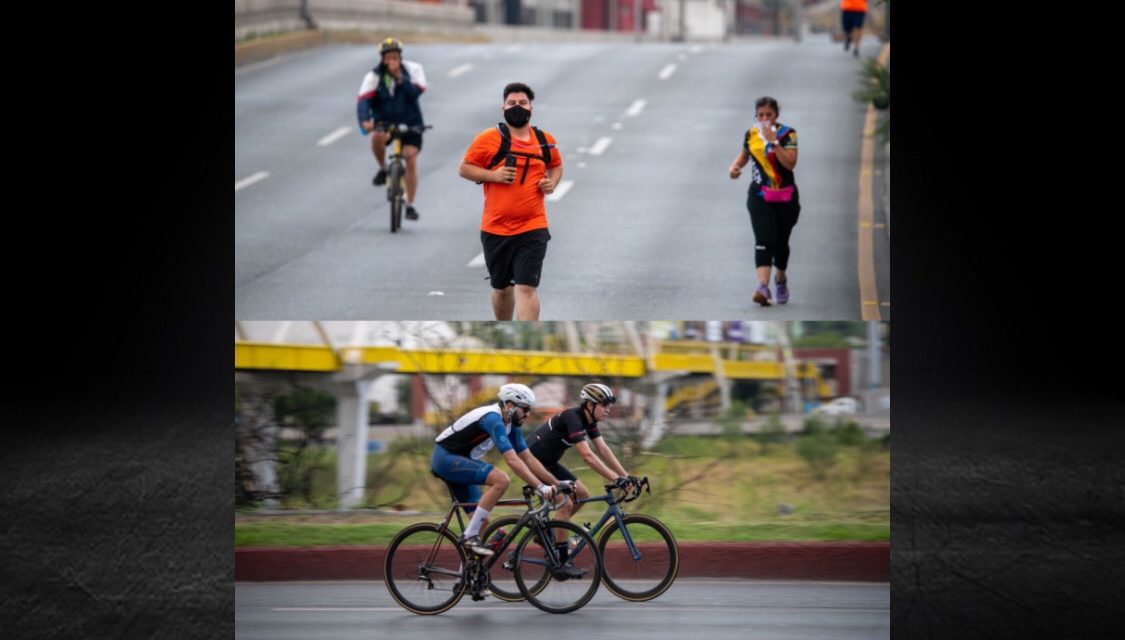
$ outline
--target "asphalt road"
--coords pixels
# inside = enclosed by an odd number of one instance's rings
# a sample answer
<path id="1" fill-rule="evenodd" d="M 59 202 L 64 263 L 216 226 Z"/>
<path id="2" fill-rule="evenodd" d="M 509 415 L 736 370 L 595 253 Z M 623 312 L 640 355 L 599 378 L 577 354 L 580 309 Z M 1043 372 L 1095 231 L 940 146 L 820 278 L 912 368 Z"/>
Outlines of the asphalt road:
<path id="1" fill-rule="evenodd" d="M 631 603 L 616 598 L 602 587 L 588 605 L 570 614 L 554 615 L 539 610 L 526 603 L 506 603 L 489 598 L 477 603 L 466 597 L 447 613 L 434 616 L 418 616 L 399 607 L 390 597 L 383 582 L 330 582 L 236 583 L 236 637 L 242 640 L 262 639 L 277 640 L 329 640 L 393 638 L 397 640 L 432 640 L 436 638 L 485 637 L 494 640 L 510 640 L 550 636 L 554 625 L 564 625 L 565 637 L 613 640 L 642 637 L 648 640 L 679 640 L 691 638 L 754 640 L 873 639 L 890 637 L 889 584 L 872 583 L 734 580 L 680 578 L 660 597 L 648 603 Z"/>
<path id="2" fill-rule="evenodd" d="M 621 43 L 437 44 L 407 46 L 406 57 L 424 64 L 430 88 L 422 98 L 426 121 L 436 127 L 426 135 L 420 162 L 419 220 L 391 235 L 385 193 L 369 184 L 376 165 L 355 123 L 354 100 L 362 76 L 374 63 L 372 46 L 332 46 L 298 53 L 236 70 L 235 194 L 236 314 L 237 319 L 492 319 L 488 281 L 478 254 L 482 188 L 456 175 L 463 154 L 474 135 L 500 121 L 501 88 L 509 81 L 526 81 L 537 92 L 533 122 L 556 136 L 564 162 L 564 183 L 547 205 L 551 236 L 540 289 L 541 319 L 665 319 L 670 318 L 861 319 L 857 264 L 857 202 L 864 107 L 852 99 L 859 63 L 822 35 L 801 42 L 761 40 L 728 44 Z M 732 182 L 726 172 L 752 119 L 754 99 L 771 94 L 781 102 L 780 120 L 798 129 L 801 156 L 796 171 L 803 209 L 792 239 L 790 304 L 762 309 L 753 304 L 753 236 L 745 203 L 748 176 Z"/>

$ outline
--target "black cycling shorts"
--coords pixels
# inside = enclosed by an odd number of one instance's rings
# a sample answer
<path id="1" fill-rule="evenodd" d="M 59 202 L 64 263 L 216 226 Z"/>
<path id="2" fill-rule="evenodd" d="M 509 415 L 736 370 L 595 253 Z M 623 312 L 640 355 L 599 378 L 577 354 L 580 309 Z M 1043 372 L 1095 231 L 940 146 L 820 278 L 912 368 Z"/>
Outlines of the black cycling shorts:
<path id="1" fill-rule="evenodd" d="M 421 133 L 410 131 L 406 131 L 401 135 L 401 139 L 404 146 L 409 145 L 414 146 L 421 150 L 423 137 Z"/>
<path id="2" fill-rule="evenodd" d="M 505 289 L 514 284 L 538 287 L 544 258 L 550 235 L 548 229 L 544 228 L 510 236 L 499 235 L 481 231 L 481 241 L 492 288 L 500 290 Z"/>
<path id="3" fill-rule="evenodd" d="M 549 462 L 544 460 L 540 460 L 546 470 L 557 479 L 561 481 L 567 481 L 576 482 L 578 479 L 572 472 L 558 462 Z"/>
<path id="4" fill-rule="evenodd" d="M 421 151 L 423 139 L 422 133 L 411 131 L 406 131 L 401 134 L 401 139 L 404 146 L 409 145 L 417 147 Z M 361 128 L 361 133 L 366 136 L 369 133 Z M 392 141 L 388 140 L 387 144 L 390 145 Z"/>

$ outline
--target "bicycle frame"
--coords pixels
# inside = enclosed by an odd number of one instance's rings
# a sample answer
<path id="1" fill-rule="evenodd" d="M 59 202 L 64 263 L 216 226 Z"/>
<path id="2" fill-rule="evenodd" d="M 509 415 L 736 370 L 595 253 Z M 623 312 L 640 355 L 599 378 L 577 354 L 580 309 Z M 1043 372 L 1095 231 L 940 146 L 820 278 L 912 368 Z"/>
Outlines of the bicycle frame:
<path id="1" fill-rule="evenodd" d="M 417 126 L 412 126 L 384 121 L 376 121 L 375 126 L 375 131 L 390 134 L 386 169 L 388 173 L 387 186 L 387 198 L 391 206 L 391 232 L 395 234 L 401 226 L 401 220 L 406 192 L 406 164 L 404 160 L 402 134 L 409 131 L 421 133 L 428 129 L 433 125 Z"/>
<path id="2" fill-rule="evenodd" d="M 611 518 L 615 520 L 628 549 L 634 560 L 640 560 L 641 553 L 628 531 L 624 519 L 627 514 L 619 505 L 636 499 L 640 494 L 640 487 L 633 497 L 623 496 L 623 499 L 618 499 L 613 493 L 616 488 L 612 485 L 606 485 L 607 493 L 601 496 L 592 496 L 575 502 L 579 504 L 584 504 L 592 502 L 607 502 L 607 509 L 596 523 L 590 527 L 589 532 L 592 539 Z M 580 542 L 574 549 L 579 550 L 583 548 L 584 543 Z M 643 486 L 648 487 L 647 476 L 642 482 Z"/>
<path id="3" fill-rule="evenodd" d="M 516 498 L 499 500 L 496 506 L 526 506 L 527 510 L 517 523 L 501 542 L 493 555 L 480 558 L 473 554 L 469 554 L 470 563 L 477 562 L 488 572 L 499 560 L 506 549 L 525 528 L 529 528 L 544 542 L 546 530 L 531 522 L 538 519 L 544 520 L 549 512 L 560 507 L 545 501 L 540 507 L 534 507 L 532 500 L 534 493 L 525 488 L 525 497 L 521 499 Z M 449 527 L 455 514 L 457 519 L 459 531 L 456 537 L 460 538 L 466 527 L 461 512 L 464 507 L 477 506 L 476 502 L 459 502 L 454 499 L 450 511 L 439 526 L 439 532 L 454 531 Z M 561 564 L 554 543 L 545 545 L 551 564 Z M 426 559 L 426 565 L 432 564 L 441 540 L 440 536 Z M 441 574 L 460 577 L 464 572 L 453 572 L 433 567 L 429 569 Z M 524 558 L 525 562 L 546 566 L 549 561 Z"/>

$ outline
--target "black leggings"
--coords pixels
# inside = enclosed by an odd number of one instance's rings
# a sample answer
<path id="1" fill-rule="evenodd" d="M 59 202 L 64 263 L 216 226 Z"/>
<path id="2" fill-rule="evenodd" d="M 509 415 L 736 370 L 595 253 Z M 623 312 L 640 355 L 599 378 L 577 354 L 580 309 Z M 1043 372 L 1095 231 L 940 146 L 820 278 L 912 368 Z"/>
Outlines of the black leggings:
<path id="1" fill-rule="evenodd" d="M 786 203 L 766 203 L 760 194 L 753 190 L 749 192 L 747 204 L 755 237 L 755 267 L 774 266 L 780 270 L 786 270 L 790 253 L 789 240 L 793 228 L 797 223 L 800 211 L 799 196 L 795 192 L 793 201 Z"/>

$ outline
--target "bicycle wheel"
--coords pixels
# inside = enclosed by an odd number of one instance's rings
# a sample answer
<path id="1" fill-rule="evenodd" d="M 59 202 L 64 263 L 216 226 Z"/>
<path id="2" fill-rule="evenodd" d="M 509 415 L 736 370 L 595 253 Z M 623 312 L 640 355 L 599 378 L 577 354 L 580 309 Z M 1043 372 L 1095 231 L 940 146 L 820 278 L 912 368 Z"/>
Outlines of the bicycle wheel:
<path id="1" fill-rule="evenodd" d="M 401 223 L 403 211 L 402 166 L 399 162 L 394 161 L 390 163 L 388 174 L 388 197 L 391 207 L 391 232 L 394 233 L 401 227 Z"/>
<path id="2" fill-rule="evenodd" d="M 625 528 L 637 549 L 640 558 L 634 557 L 616 520 L 611 520 L 598 541 L 603 565 L 603 580 L 607 589 L 620 598 L 635 602 L 652 600 L 666 591 L 675 579 L 678 571 L 678 546 L 671 531 L 656 518 L 641 514 L 631 514 L 624 517 Z"/>
<path id="3" fill-rule="evenodd" d="M 511 543 L 503 552 L 502 557 L 497 559 L 490 572 L 491 578 L 489 589 L 498 599 L 511 602 L 521 601 L 525 598 L 519 591 L 514 578 L 514 563 L 516 543 Z M 519 516 L 504 516 L 492 520 L 482 533 L 481 538 L 486 544 L 490 543 L 497 529 L 504 528 L 507 532 L 511 532 L 519 520 Z"/>
<path id="4" fill-rule="evenodd" d="M 568 613 L 584 606 L 595 594 L 601 582 L 601 559 L 589 534 L 575 524 L 565 521 L 553 520 L 520 539 L 517 547 L 514 574 L 517 587 L 526 599 L 537 608 L 552 613 Z M 575 536 L 580 539 L 578 548 L 570 550 L 570 555 L 564 563 L 557 555 L 554 541 L 560 538 L 567 539 Z M 564 575 L 568 570 L 580 575 Z"/>
<path id="5" fill-rule="evenodd" d="M 447 530 L 441 531 L 438 525 L 430 523 L 420 523 L 408 527 L 395 536 L 387 549 L 384 565 L 384 579 L 390 593 L 397 603 L 406 609 L 418 614 L 427 615 L 439 614 L 453 607 L 463 596 L 465 589 L 460 577 L 466 558 L 455 536 Z"/>

